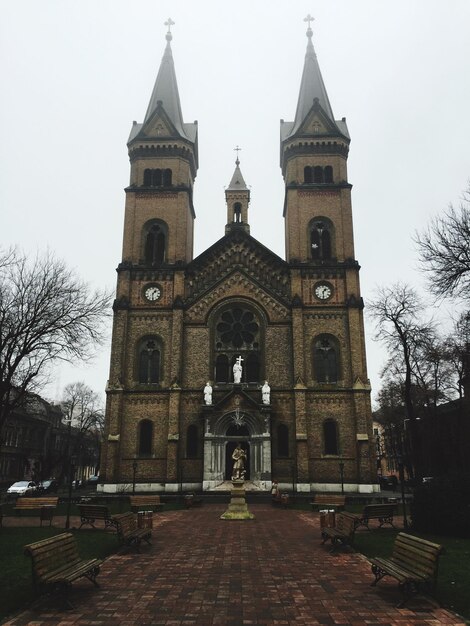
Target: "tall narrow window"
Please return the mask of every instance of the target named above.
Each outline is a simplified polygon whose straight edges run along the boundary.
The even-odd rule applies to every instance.
[[[186,450],[186,454],[187,458],[193,458],[197,457],[198,453],[198,428],[196,424],[192,424],[188,427],[187,431]]]
[[[170,169],[165,169],[163,175],[163,185],[166,186],[171,186],[172,184],[172,170]]]
[[[289,430],[286,424],[278,424],[277,429],[277,453],[278,457],[289,457]]]
[[[247,355],[245,363],[246,369],[246,380],[248,383],[253,382],[260,382],[260,368],[259,357],[257,353],[251,353]]]
[[[151,455],[152,451],[152,447],[153,425],[151,421],[145,419],[140,422],[139,426],[138,439],[139,445],[138,450],[138,454],[142,456],[147,456]]]
[[[323,169],[321,166],[315,166],[314,169],[314,183],[322,183],[324,182]]]
[[[335,421],[328,419],[323,424],[324,451],[324,454],[329,455],[338,455],[338,440],[337,425]]]
[[[158,265],[164,262],[165,252],[166,239],[163,227],[159,224],[153,224],[148,231],[145,240],[145,263],[149,265]]]
[[[150,169],[145,169],[144,174],[144,186],[151,186],[152,182],[152,170]]]
[[[313,181],[312,169],[310,166],[306,166],[305,168],[304,166],[304,183],[312,183]]]
[[[339,378],[339,350],[337,342],[334,337],[327,335],[320,335],[314,343],[314,352],[313,356],[314,374],[315,380],[320,383],[336,383]]]
[[[160,364],[161,354],[157,340],[153,338],[148,338],[141,341],[138,351],[138,377],[139,383],[150,384],[154,384],[160,382]]]
[[[241,203],[236,203],[234,204],[233,209],[234,214],[233,215],[233,221],[236,222],[241,222],[241,217],[242,207]]]
[[[326,166],[324,170],[324,177],[325,183],[332,183],[333,181],[333,170],[332,166]]]
[[[154,169],[153,172],[152,182],[152,186],[157,187],[158,187],[162,185],[162,170],[160,169]]]
[[[331,259],[333,255],[333,251],[332,236],[333,228],[329,220],[323,219],[321,220],[316,220],[311,224],[310,237],[311,255],[313,260],[324,260]]]
[[[227,355],[223,354],[219,354],[216,359],[215,370],[215,382],[229,382],[229,364]]]

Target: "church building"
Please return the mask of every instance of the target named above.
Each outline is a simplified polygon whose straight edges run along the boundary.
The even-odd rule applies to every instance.
[[[183,120],[171,47],[171,31],[166,34],[167,43],[144,120],[133,124],[129,138],[130,180],[126,193],[122,259],[118,266],[110,370],[107,392],[105,443],[101,467],[102,491],[115,492],[134,483],[137,491],[184,492],[189,490],[212,491],[231,478],[233,451],[239,443],[246,453],[245,478],[256,489],[269,491],[274,481],[295,492],[326,491],[370,492],[378,489],[363,327],[363,301],[360,293],[359,264],[355,257],[350,184],[346,173],[350,139],[345,118],[335,120],[315,53],[309,21],[306,53],[294,121],[280,121],[280,163],[284,184],[285,259],[278,256],[250,235],[249,217],[250,191],[243,177],[238,158],[225,194],[227,222],[221,237],[199,256],[193,257],[194,220],[193,191],[198,165],[198,125]]]

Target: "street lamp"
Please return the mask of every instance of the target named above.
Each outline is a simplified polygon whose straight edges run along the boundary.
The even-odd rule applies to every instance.
[[[404,528],[408,530],[408,523],[406,509],[405,491],[404,478],[404,463],[403,456],[400,452],[397,455],[397,460],[401,490],[401,498],[402,504],[403,518]]]
[[[134,461],[132,466],[133,468],[133,494],[135,494],[136,473],[137,469],[137,461]]]
[[[341,493],[344,494],[344,462],[342,457],[340,457],[339,466],[340,475],[341,485]]]

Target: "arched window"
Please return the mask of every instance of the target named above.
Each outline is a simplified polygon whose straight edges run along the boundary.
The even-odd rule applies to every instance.
[[[304,169],[304,183],[312,183],[313,181],[312,168],[309,166],[305,166]]]
[[[259,357],[257,353],[251,353],[247,355],[245,362],[246,370],[246,382],[260,382],[260,368]]]
[[[321,166],[315,166],[314,169],[314,183],[322,183],[324,182],[323,169]]]
[[[287,425],[280,423],[277,427],[277,453],[278,457],[289,457],[289,430]]]
[[[338,438],[337,425],[335,421],[330,419],[324,421],[323,426],[324,452],[325,455],[338,455],[339,446],[338,445]]]
[[[151,186],[152,182],[152,170],[150,169],[145,169],[144,174],[144,186]]]
[[[320,220],[314,220],[311,225],[310,236],[311,255],[313,260],[326,260],[332,258],[332,247],[333,249],[332,240],[333,228],[331,223],[325,219]]]
[[[198,454],[198,427],[194,424],[189,425],[187,430],[186,449],[186,458],[196,458]]]
[[[333,183],[333,170],[332,166],[326,166],[324,169],[324,179],[325,183]]]
[[[229,364],[227,355],[221,354],[216,357],[215,370],[215,382],[220,382],[224,383],[229,382]]]
[[[163,185],[166,186],[171,186],[172,184],[172,170],[170,169],[165,169],[163,175]]]
[[[313,353],[313,360],[314,378],[316,382],[323,383],[336,383],[339,379],[339,348],[337,340],[333,337],[329,335],[321,335],[314,340]]]
[[[242,383],[258,383],[262,377],[260,355],[260,324],[254,312],[243,305],[236,305],[230,308],[226,308],[216,319],[214,336],[215,342],[214,361],[216,382],[234,382],[233,366],[237,357],[242,356]]]
[[[138,430],[138,440],[139,444],[138,449],[138,454],[141,456],[148,456],[152,454],[152,447],[153,425],[150,420],[145,419],[140,422]]]
[[[139,383],[148,384],[155,384],[160,382],[160,371],[161,351],[157,338],[149,337],[144,339],[139,343],[138,350],[138,379]]]
[[[145,248],[144,253],[145,263],[149,265],[158,265],[163,263],[165,259],[166,235],[166,230],[161,224],[155,223],[148,228],[145,238]]]
[[[234,204],[233,209],[234,214],[233,215],[233,221],[236,222],[241,222],[241,217],[242,207],[241,203],[238,202]]]

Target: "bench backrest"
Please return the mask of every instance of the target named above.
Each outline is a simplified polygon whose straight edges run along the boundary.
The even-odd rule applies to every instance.
[[[363,517],[376,516],[387,516],[392,515],[396,512],[397,505],[392,503],[387,503],[383,504],[375,504],[365,505],[363,511]]]
[[[354,516],[350,516],[346,514],[340,513],[336,515],[336,519],[335,528],[346,535],[352,537],[355,531],[355,520]]]
[[[39,582],[51,572],[63,566],[70,565],[80,561],[76,541],[73,535],[69,533],[64,533],[47,539],[24,546],[24,554],[32,558],[33,577],[35,582]]]
[[[441,545],[404,533],[399,533],[395,540],[392,557],[395,561],[401,564],[407,569],[419,574],[427,579],[435,579],[437,575],[438,563],[438,559],[443,548]]]
[[[78,504],[79,511],[81,516],[84,517],[98,519],[105,519],[105,520],[110,518],[108,507],[104,505],[82,504]]]
[[[141,506],[145,505],[150,506],[155,506],[161,503],[159,495],[142,495],[138,496],[130,496],[130,502],[131,506]]]
[[[21,497],[16,500],[15,508],[20,509],[27,509],[40,508],[46,506],[57,506],[58,502],[58,497]]]
[[[320,504],[324,503],[326,504],[341,505],[345,506],[345,495],[317,494],[314,494],[314,502]]]
[[[117,523],[117,530],[119,535],[123,537],[134,531],[137,527],[137,523],[136,516],[130,512],[126,512],[128,513],[117,514],[113,516],[113,520]]]

